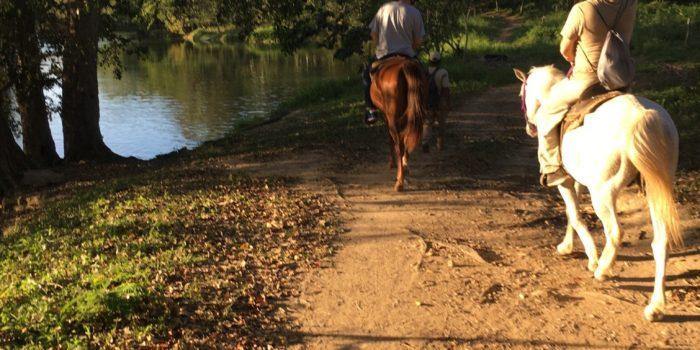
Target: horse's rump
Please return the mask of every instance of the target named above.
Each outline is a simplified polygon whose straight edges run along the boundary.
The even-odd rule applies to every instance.
[[[423,121],[427,116],[427,79],[424,69],[417,61],[401,57],[394,57],[384,61],[378,66],[377,71],[373,76],[371,94],[374,102],[384,113],[390,133],[396,133],[402,140],[406,148],[410,152],[420,143]]]

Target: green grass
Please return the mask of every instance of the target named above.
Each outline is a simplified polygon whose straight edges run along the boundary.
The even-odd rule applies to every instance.
[[[680,132],[681,140],[681,168],[685,170],[700,170],[700,156],[696,150],[700,147],[700,95],[697,90],[700,83],[700,38],[697,22],[700,18],[700,4],[682,4],[666,1],[653,1],[640,4],[631,52],[637,61],[638,74],[635,92],[655,100],[669,110]],[[445,64],[455,81],[457,90],[464,92],[477,91],[486,87],[514,83],[511,67],[527,69],[531,66],[554,64],[563,69],[568,68],[558,52],[559,33],[568,12],[560,11],[551,13],[534,12],[522,18],[522,25],[513,32],[512,40],[506,43],[495,41],[493,33],[497,33],[504,23],[498,16],[479,17],[472,19],[468,50],[466,57],[448,57]],[[508,55],[508,64],[489,64],[481,61],[480,57],[487,53]],[[690,31],[687,25],[688,18],[691,22]]]

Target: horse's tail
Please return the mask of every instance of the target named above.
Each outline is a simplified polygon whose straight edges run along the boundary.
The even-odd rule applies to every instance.
[[[628,139],[627,153],[632,163],[640,172],[643,181],[654,228],[654,234],[666,235],[664,241],[668,240],[672,248],[683,246],[679,215],[677,210],[673,192],[674,181],[678,158],[678,138],[676,128],[668,128],[658,111],[645,109]]]
[[[407,124],[402,136],[406,147],[409,152],[413,151],[420,142],[422,136],[423,122],[427,117],[427,87],[424,83],[425,79],[423,69],[418,63],[411,61],[407,61],[402,67],[402,71],[407,83],[407,107],[405,113]]]

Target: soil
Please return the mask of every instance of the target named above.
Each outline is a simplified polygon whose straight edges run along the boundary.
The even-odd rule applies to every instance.
[[[444,151],[423,153],[418,149],[412,157],[408,191],[400,194],[392,190],[394,171],[388,169],[387,157],[369,157],[365,162],[349,166],[328,150],[290,156],[284,163],[237,164],[238,168],[258,173],[294,175],[302,179],[301,187],[335,196],[344,214],[347,233],[342,236],[337,252],[323,268],[307,271],[299,281],[299,292],[286,305],[294,321],[287,336],[292,347],[300,349],[429,348],[698,348],[700,337],[700,225],[696,207],[683,207],[687,247],[674,251],[668,265],[667,317],[660,323],[645,322],[642,313],[652,291],[654,262],[649,248],[653,235],[644,199],[636,188],[630,188],[620,197],[619,210],[624,234],[623,245],[615,270],[616,278],[598,283],[586,269],[586,260],[579,241],[572,256],[557,256],[555,247],[563,237],[566,223],[563,204],[555,190],[542,189],[537,183],[536,141],[525,137],[517,99],[518,85],[492,89],[481,95],[468,98],[449,115]],[[585,216],[601,250],[604,239],[602,229],[586,197]],[[377,140],[373,148],[389,152],[384,140]]]

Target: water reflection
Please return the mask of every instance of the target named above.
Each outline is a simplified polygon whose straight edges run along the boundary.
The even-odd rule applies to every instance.
[[[106,143],[118,154],[146,159],[184,147],[192,147],[202,142],[222,137],[231,129],[237,119],[267,114],[284,99],[303,87],[321,79],[355,77],[357,68],[357,63],[334,61],[331,52],[323,50],[304,50],[290,56],[274,50],[260,50],[244,46],[197,46],[180,43],[166,46],[151,46],[141,61],[131,56],[124,59],[125,69],[121,80],[116,80],[109,70],[101,70],[98,77],[100,89],[101,126]],[[57,146],[62,155],[62,137],[59,118],[54,118],[51,123]]]

